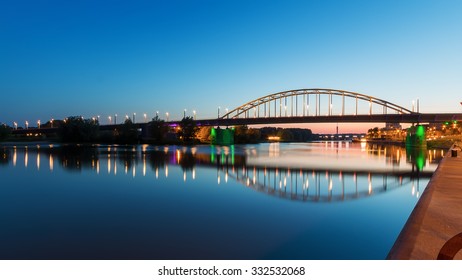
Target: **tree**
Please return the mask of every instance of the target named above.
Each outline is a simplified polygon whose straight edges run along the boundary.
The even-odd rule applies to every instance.
[[[379,131],[380,131],[378,127],[375,127],[368,130],[368,137],[371,138],[375,138],[379,137]]]
[[[154,140],[155,143],[161,143],[165,137],[165,136],[168,131],[168,127],[165,122],[157,116],[151,119],[153,120],[148,124],[150,137]]]
[[[292,132],[288,129],[281,129],[280,131],[279,129],[277,136],[281,137],[280,138],[280,141],[284,141],[288,142],[293,141],[293,136]]]
[[[246,125],[235,126],[235,143],[247,143],[248,141],[248,126]]]
[[[210,126],[203,126],[201,127],[200,127],[196,137],[202,142],[206,142],[210,143],[212,141],[211,137],[211,133],[212,127]]]
[[[5,124],[0,124],[0,141],[4,141],[5,140],[10,136],[12,128],[10,127]]]
[[[196,123],[193,118],[194,117],[184,117],[179,124],[180,128],[178,132],[178,135],[180,139],[183,143],[188,143],[192,142],[199,129],[196,124]]]
[[[65,119],[61,125],[59,130],[59,134],[61,138],[62,142],[80,143],[91,142],[97,141],[99,137],[99,124],[97,120],[88,119],[84,119],[80,116],[72,116]]]
[[[138,133],[136,125],[130,120],[132,119],[126,119],[123,124],[119,126],[120,130],[115,131],[116,140],[118,143],[125,144],[134,144],[138,142]]]

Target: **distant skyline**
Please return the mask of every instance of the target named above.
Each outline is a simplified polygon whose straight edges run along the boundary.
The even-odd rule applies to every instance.
[[[188,116],[197,111],[197,118],[215,118],[218,107],[231,109],[262,96],[286,90],[305,88],[331,88],[363,93],[410,108],[413,100],[420,99],[420,112],[462,112],[462,70],[461,1],[211,1],[200,0],[194,1],[46,1],[19,0],[0,3],[0,83],[1,101],[0,121],[11,125],[15,120],[21,126],[27,120],[33,123],[79,115],[89,118],[99,115],[102,123],[115,114],[122,118],[135,112],[140,121],[146,112],[149,120],[158,112],[163,119],[168,111],[170,119],[181,119],[185,108]],[[373,124],[341,124],[340,132],[360,132]],[[306,125],[315,132],[335,133],[336,124]]]

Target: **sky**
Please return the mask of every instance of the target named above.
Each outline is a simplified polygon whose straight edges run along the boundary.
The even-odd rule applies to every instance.
[[[181,119],[185,109],[188,116],[195,110],[198,119],[216,117],[218,107],[232,109],[259,97],[282,91],[307,88],[329,88],[346,90],[373,96],[411,109],[412,101],[419,99],[420,112],[461,112],[462,70],[462,1],[392,1],[304,1],[212,0],[116,1],[2,0],[0,4],[0,91],[1,101],[0,122],[12,125],[15,120],[21,127],[27,119],[30,123],[81,115],[87,118],[99,115],[101,123],[107,123],[109,115],[132,116],[135,112],[140,119],[145,112],[150,120],[158,110],[162,118]],[[336,124],[308,125],[315,132],[335,132]],[[348,126],[342,123],[340,131],[365,129],[372,124]]]

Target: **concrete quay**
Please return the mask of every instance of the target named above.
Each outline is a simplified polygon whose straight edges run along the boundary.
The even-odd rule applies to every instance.
[[[455,144],[442,160],[433,175],[427,187],[418,202],[388,255],[387,259],[398,260],[413,260],[462,259],[462,152],[459,144]]]

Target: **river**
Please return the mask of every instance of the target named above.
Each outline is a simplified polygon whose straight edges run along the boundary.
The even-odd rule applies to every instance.
[[[2,226],[0,233],[0,259],[268,259],[384,259],[401,230],[443,155],[444,150],[407,150],[401,147],[344,142],[317,142],[313,143],[268,143],[252,145],[217,146],[149,146],[28,144],[0,146],[0,219]]]

